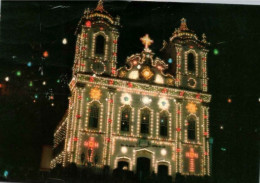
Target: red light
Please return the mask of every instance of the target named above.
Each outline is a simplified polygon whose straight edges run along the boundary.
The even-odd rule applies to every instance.
[[[114,82],[113,80],[109,80],[108,82],[111,86]]]
[[[78,139],[79,138],[75,137],[74,136],[73,141],[78,141]]]
[[[162,93],[166,93],[167,91],[167,89],[165,87],[162,91]]]
[[[48,51],[44,51],[43,53],[43,57],[47,58],[49,56]]]
[[[197,94],[196,97],[198,100],[200,98],[200,94]]]
[[[92,75],[89,80],[90,82],[94,82],[94,77]]]
[[[90,28],[91,26],[91,21],[87,20],[89,21],[86,21],[85,26],[86,24],[86,27]]]
[[[4,85],[0,84],[0,88],[2,88],[2,86]]]
[[[176,128],[176,131],[179,132],[181,131],[181,128]]]

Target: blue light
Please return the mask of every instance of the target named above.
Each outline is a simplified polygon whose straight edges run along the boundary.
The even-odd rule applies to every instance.
[[[4,172],[4,176],[6,179],[9,173],[6,169]]]
[[[31,67],[32,65],[31,61],[30,63],[29,61],[27,64],[28,67]]]
[[[130,99],[128,97],[124,97],[124,100],[127,101]]]
[[[169,58],[168,61],[168,63],[172,64],[171,63],[173,62],[172,58]]]

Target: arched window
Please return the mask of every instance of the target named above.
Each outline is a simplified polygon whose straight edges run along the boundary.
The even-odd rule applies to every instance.
[[[150,116],[150,110],[148,109],[143,109],[141,112],[141,133],[144,134],[149,134],[149,130]]]
[[[105,39],[102,35],[98,35],[96,38],[95,45],[96,43],[95,48],[95,53],[101,55],[105,54],[104,53],[104,51],[105,47],[104,49],[105,45]]]
[[[189,53],[188,56],[188,71],[193,72],[195,72],[195,58],[193,53]]]
[[[160,123],[159,121],[160,125],[160,136],[162,136],[167,137],[168,135],[168,114],[166,112],[162,112],[161,114],[160,112]]]
[[[194,118],[190,118],[188,121],[188,139],[191,140],[195,140],[196,134],[196,122]]]
[[[129,127],[131,116],[131,108],[128,106],[127,106],[122,109],[121,118],[121,131],[127,132],[129,131]]]
[[[99,105],[97,103],[93,103],[89,108],[89,128],[96,128],[98,127],[99,115]]]

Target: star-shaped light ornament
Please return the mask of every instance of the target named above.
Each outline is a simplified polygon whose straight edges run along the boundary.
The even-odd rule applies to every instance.
[[[120,99],[122,104],[129,105],[131,104],[132,100],[132,96],[128,93],[124,93],[122,94]]]
[[[147,80],[148,80],[154,75],[150,68],[151,67],[146,66],[146,68],[145,66],[141,73],[144,79]]]
[[[100,89],[96,87],[91,89],[89,95],[90,93],[90,98],[94,99],[95,100],[100,100],[100,99],[102,95],[102,93]]]
[[[165,98],[160,98],[158,102],[159,107],[164,110],[167,110],[169,107],[169,101]]]
[[[195,103],[191,102],[189,102],[186,106],[187,111],[190,113],[195,114],[196,113],[198,108],[197,107]]]

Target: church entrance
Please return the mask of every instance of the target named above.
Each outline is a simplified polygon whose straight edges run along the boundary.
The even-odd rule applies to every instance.
[[[164,165],[159,165],[158,168],[158,177],[163,178],[163,177],[167,177],[168,175],[168,166]]]
[[[124,170],[128,170],[129,168],[129,163],[125,161],[119,161],[118,164],[118,169]]]
[[[148,158],[143,157],[139,157],[138,159],[137,157],[137,175],[139,178],[139,180],[143,180],[149,176],[150,176],[150,159]]]

